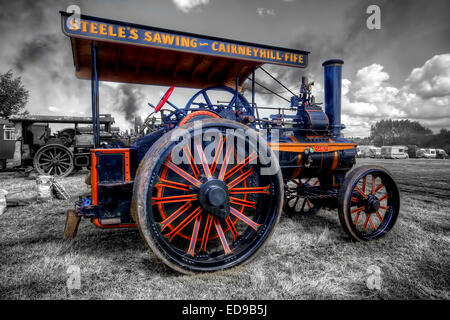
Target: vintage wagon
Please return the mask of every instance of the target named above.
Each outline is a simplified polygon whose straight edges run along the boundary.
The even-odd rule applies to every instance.
[[[90,150],[93,146],[93,136],[92,129],[82,125],[92,125],[92,117],[41,115],[15,115],[6,120],[0,120],[0,126],[3,130],[3,136],[0,128],[0,169],[4,169],[9,161],[11,168],[24,168],[32,165],[38,174],[62,177],[69,175],[72,171],[90,167]],[[117,135],[112,134],[112,125],[115,119],[109,114],[103,114],[98,116],[98,122],[101,127],[99,132],[101,143],[110,144],[120,142]],[[53,134],[50,128],[50,124],[64,125],[66,127]]]
[[[304,77],[298,94],[292,93],[288,108],[272,107],[279,113],[260,119],[261,110],[255,102],[255,71],[267,63],[302,68],[307,66],[308,52],[162,29],[81,15],[80,22],[62,11],[62,30],[71,40],[76,77],[92,80],[92,109],[94,129],[99,115],[98,81],[109,81],[170,86],[153,111],[162,113],[163,127],[135,141],[133,146],[125,148],[99,148],[97,134],[94,139],[95,149],[91,150],[91,195],[81,199],[67,215],[65,238],[75,237],[81,217],[89,218],[99,228],[137,227],[144,240],[155,254],[170,267],[183,273],[214,271],[241,265],[253,259],[272,234],[283,210],[288,214],[317,212],[321,207],[337,208],[342,226],[351,238],[361,241],[375,240],[384,236],[394,225],[399,212],[399,191],[390,173],[382,167],[365,166],[349,171],[355,164],[356,145],[341,136],[341,70],[343,63],[340,59],[323,62],[325,97],[324,110],[311,95],[311,85]],[[177,106],[168,100],[175,86],[200,89],[184,106]],[[251,102],[242,95],[242,85],[247,79],[251,85]],[[167,103],[167,109],[160,110]]]

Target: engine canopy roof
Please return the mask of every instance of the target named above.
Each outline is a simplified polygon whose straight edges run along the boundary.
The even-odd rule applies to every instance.
[[[82,15],[78,24],[67,12],[61,12],[62,33],[70,37],[76,76],[82,79],[91,79],[91,43],[97,47],[97,67],[99,80],[106,81],[158,85],[174,85],[179,87],[200,88],[219,85],[234,86],[237,74],[241,85],[254,69],[265,63],[276,64],[300,68],[306,67],[309,52],[305,51],[244,42],[141,25]]]

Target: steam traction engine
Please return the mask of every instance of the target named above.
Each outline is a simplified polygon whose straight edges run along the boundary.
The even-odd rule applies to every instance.
[[[62,13],[63,32],[71,38],[76,73],[79,78],[91,79],[94,137],[97,129],[99,80],[162,85],[174,85],[201,89],[181,108],[168,100],[175,88],[171,86],[156,106],[149,104],[155,112],[161,112],[163,126],[139,139],[129,148],[99,148],[98,137],[94,138],[95,149],[91,150],[91,195],[79,200],[75,209],[68,212],[65,231],[65,238],[75,237],[81,217],[90,218],[95,225],[101,228],[137,227],[146,243],[161,260],[173,269],[186,273],[221,270],[248,262],[254,257],[273,232],[283,210],[287,214],[313,214],[322,207],[337,208],[343,228],[351,238],[361,241],[375,240],[385,235],[395,223],[399,212],[399,191],[389,172],[381,167],[365,166],[354,169],[356,145],[342,137],[340,120],[341,60],[329,60],[324,63],[325,106],[323,110],[311,95],[311,84],[303,78],[299,94],[292,93],[289,108],[277,108],[281,113],[262,119],[255,101],[255,71],[267,62],[295,67],[306,67],[308,52],[216,38],[85,16],[81,16],[81,25],[70,25],[67,14]],[[240,91],[245,80],[251,80],[252,100],[248,102]],[[288,115],[283,111],[292,111],[296,114]]]

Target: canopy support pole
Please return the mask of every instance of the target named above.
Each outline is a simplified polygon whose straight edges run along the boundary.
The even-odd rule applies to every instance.
[[[237,101],[239,92],[239,76],[237,73],[235,80],[235,91],[234,104],[235,109],[237,105]]]
[[[252,68],[252,100],[252,115],[254,118],[255,114],[255,68]]]
[[[92,104],[92,120],[93,136],[94,148],[98,148],[100,145],[100,141],[99,118],[99,86],[97,64],[97,48],[92,41],[91,46],[91,82]]]

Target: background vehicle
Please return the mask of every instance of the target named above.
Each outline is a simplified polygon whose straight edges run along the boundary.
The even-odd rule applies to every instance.
[[[81,126],[92,124],[92,117],[84,117],[48,116],[40,115],[29,115],[25,116],[13,116],[8,120],[3,120],[4,123],[2,127],[3,133],[0,137],[0,143],[2,147],[1,156],[10,168],[33,166],[39,174],[58,176],[66,176],[74,170],[78,170],[84,167],[89,168],[91,160],[90,150],[93,146],[93,136],[92,127]],[[102,143],[118,143],[125,146],[126,141],[120,140],[118,136],[111,134],[113,119],[110,114],[99,115],[99,123],[101,127],[100,136]],[[62,129],[54,134],[51,133],[50,124],[71,124],[72,127]]]
[[[183,273],[208,272],[230,268],[251,261],[271,236],[283,210],[289,214],[315,213],[322,207],[336,208],[343,228],[350,237],[361,242],[382,238],[395,224],[399,212],[400,196],[395,182],[387,170],[378,166],[363,166],[350,171],[355,163],[356,144],[341,137],[341,82],[343,61],[336,59],[324,62],[324,109],[311,94],[312,84],[303,76],[298,93],[288,90],[292,95],[288,107],[266,107],[279,112],[266,118],[259,118],[261,108],[255,103],[256,68],[270,75],[262,66],[265,62],[300,68],[306,67],[309,52],[174,31],[81,15],[82,25],[94,25],[97,29],[73,27],[67,23],[68,15],[62,12],[62,30],[71,40],[77,78],[92,80],[92,104],[94,141],[90,181],[91,195],[81,199],[67,215],[65,237],[74,238],[81,217],[89,218],[99,228],[120,228],[137,226],[143,239],[156,256],[173,269]],[[160,128],[136,140],[131,147],[100,146],[96,121],[99,113],[98,92],[99,80],[171,86],[153,110],[162,113],[162,124]],[[182,107],[168,101],[174,90],[174,85],[199,89]],[[240,91],[247,78],[251,83],[251,103]],[[119,29],[128,31],[124,38],[116,36]],[[94,30],[113,30],[106,35],[100,35]],[[276,82],[286,88],[273,76]]]
[[[426,148],[422,148],[424,149],[420,149],[419,155],[421,155],[418,157],[429,159],[435,159],[437,154],[436,153],[436,149]]]
[[[11,124],[8,120],[0,119],[0,170],[7,168],[7,160],[13,158],[14,156],[16,141],[15,129],[12,123]]]
[[[361,158],[380,158],[381,156],[381,148],[371,145],[361,145],[357,146],[357,156]]]
[[[404,146],[382,146],[381,149],[381,157],[387,159],[405,159],[409,158],[408,154],[406,152],[407,148]]]
[[[419,157],[418,153],[420,149],[415,145],[406,145],[407,149],[406,151],[408,154],[409,158],[417,158]]]
[[[441,149],[436,149],[436,158],[439,159],[450,159],[450,157],[446,152],[445,150]]]

